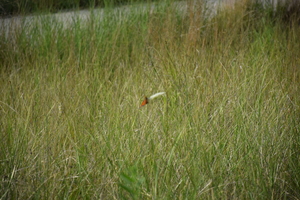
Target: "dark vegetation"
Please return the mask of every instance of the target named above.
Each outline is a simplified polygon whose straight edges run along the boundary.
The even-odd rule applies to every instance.
[[[249,3],[248,8],[253,11],[257,14],[260,13],[261,16],[263,13],[273,19],[280,20],[287,23],[293,22],[293,23],[297,22],[299,26],[300,18],[300,1],[298,0],[279,0],[279,1],[275,8],[273,4],[268,1],[260,0],[250,0]],[[265,3],[260,3],[263,2]]]
[[[6,16],[18,14],[25,14],[37,12],[56,12],[60,10],[67,10],[87,8],[102,7],[108,7],[121,5],[131,3],[147,2],[151,2],[154,0],[0,0],[0,16]]]
[[[147,3],[156,1],[158,0],[0,0],[0,16],[9,16],[19,14],[26,14],[38,12],[56,12],[62,10],[68,10],[88,8],[103,7],[111,7],[116,6],[133,3]],[[287,0],[279,3],[276,9],[270,9],[270,15],[280,17],[286,21],[295,21],[295,17],[299,23],[300,17],[300,1],[296,0]],[[252,0],[251,4],[255,5],[258,11],[262,12],[262,8],[266,12],[266,7],[270,7],[270,3],[267,1],[263,4],[267,6],[262,6],[262,2],[265,0]]]

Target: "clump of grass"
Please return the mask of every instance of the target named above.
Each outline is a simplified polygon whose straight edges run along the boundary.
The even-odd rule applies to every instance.
[[[42,20],[23,25],[9,34],[2,30],[1,36],[0,108],[1,137],[3,141],[0,146],[1,198],[24,199],[28,198],[47,199],[59,198],[136,199],[267,199],[299,198],[299,80],[299,42],[300,30],[298,26],[285,26],[280,20],[276,21],[267,14],[255,12],[245,5],[236,5],[234,9],[220,11],[214,16],[207,17],[203,12],[206,5],[188,3],[188,12],[181,13],[173,2],[166,2],[155,7],[149,6],[147,12],[127,12],[106,10],[103,16],[93,13],[85,23],[78,16],[70,26],[65,27],[61,22],[50,17],[41,16]],[[165,90],[166,98],[157,99],[154,103],[139,110],[143,95]]]

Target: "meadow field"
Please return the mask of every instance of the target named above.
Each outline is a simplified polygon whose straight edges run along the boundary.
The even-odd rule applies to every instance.
[[[61,23],[45,15],[41,21],[14,28],[12,23],[9,35],[5,30],[0,30],[0,132],[1,136],[0,151],[0,199],[240,199],[300,199],[300,28],[298,19],[292,16],[288,20],[269,9],[245,2],[220,11],[208,18],[210,10],[205,8],[205,3],[188,1],[186,13],[180,12],[170,0],[164,2],[143,12],[117,13],[108,8],[101,17],[92,12],[90,18],[83,24],[79,18],[74,17],[74,26],[66,27]],[[166,92],[166,96],[161,96],[145,106],[139,107],[144,97],[159,92]]]

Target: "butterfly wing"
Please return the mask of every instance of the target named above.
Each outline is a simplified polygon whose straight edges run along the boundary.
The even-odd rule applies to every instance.
[[[145,106],[147,103],[148,105],[148,98],[146,96],[145,98],[141,104],[140,107]]]

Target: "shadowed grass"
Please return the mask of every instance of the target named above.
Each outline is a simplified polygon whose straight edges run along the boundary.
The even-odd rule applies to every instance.
[[[44,16],[43,20],[24,25],[6,37],[3,30],[1,34],[0,110],[1,136],[0,154],[1,198],[20,199],[169,199],[299,199],[299,61],[300,30],[298,26],[286,26],[281,21],[251,10],[251,6],[237,5],[234,10],[225,10],[207,20],[202,10],[205,5],[188,3],[188,12],[182,15],[170,1],[142,13],[138,12],[127,13],[108,10],[101,17],[95,13],[83,24],[80,18],[74,18],[73,26],[65,27],[54,19]],[[165,91],[166,97],[157,98],[150,104],[139,109],[143,96]]]

